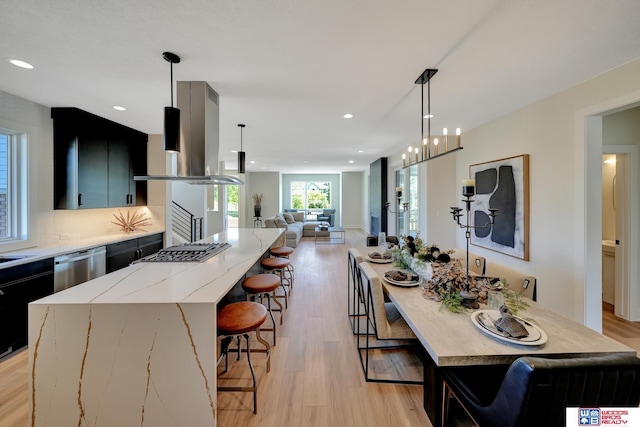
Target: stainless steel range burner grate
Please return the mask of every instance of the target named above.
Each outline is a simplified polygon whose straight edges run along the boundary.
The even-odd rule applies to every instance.
[[[157,253],[141,259],[140,262],[202,262],[218,254],[231,246],[229,243],[189,243],[178,245],[163,249]]]

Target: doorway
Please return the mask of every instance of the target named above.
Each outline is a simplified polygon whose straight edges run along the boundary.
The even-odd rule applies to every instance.
[[[627,101],[620,99],[586,108],[576,114],[577,153],[579,159],[584,153],[584,162],[577,162],[578,174],[584,178],[584,192],[576,198],[576,208],[585,213],[577,223],[575,249],[584,256],[580,272],[580,281],[583,285],[580,294],[580,299],[584,324],[597,331],[602,332],[602,219],[602,154],[616,154],[618,167],[621,163],[620,159],[624,158],[628,163],[625,174],[629,190],[623,201],[628,203],[628,208],[622,209],[620,194],[621,175],[616,171],[616,211],[625,212],[624,217],[628,219],[624,231],[616,230],[616,238],[624,248],[622,256],[616,257],[616,261],[625,259],[625,266],[621,266],[622,273],[615,278],[625,279],[615,286],[614,302],[617,316],[633,321],[640,321],[640,289],[638,273],[638,261],[640,257],[639,232],[640,226],[638,204],[638,151],[636,135],[640,134],[640,110],[638,106],[639,93],[627,96]],[[638,114],[635,120],[629,118]]]
[[[602,185],[602,299],[604,304],[612,305],[614,314],[626,320],[638,320],[633,297],[638,294],[637,263],[629,262],[637,252],[638,239],[637,230],[638,197],[631,189],[637,187],[631,184],[637,181],[638,157],[638,147],[634,145],[603,145]]]

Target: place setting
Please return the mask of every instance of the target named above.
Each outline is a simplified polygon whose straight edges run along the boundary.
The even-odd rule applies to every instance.
[[[409,270],[401,270],[396,269],[385,272],[383,277],[385,281],[391,284],[396,286],[407,287],[414,287],[420,285],[421,280],[418,274]]]
[[[391,253],[389,251],[383,252],[375,251],[373,252],[369,252],[365,257],[366,260],[373,263],[382,264],[392,263],[393,261]]]
[[[482,332],[501,341],[520,345],[531,346],[539,346],[545,344],[548,338],[545,332],[535,324],[523,318],[513,315],[506,305],[502,305],[498,310],[484,309],[474,311],[471,316],[472,323]]]

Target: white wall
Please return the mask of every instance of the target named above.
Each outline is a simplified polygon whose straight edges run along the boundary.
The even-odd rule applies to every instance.
[[[442,248],[456,248],[455,232],[458,228],[450,212],[450,207],[455,206],[463,207],[460,194],[460,188],[455,179],[457,152],[425,162],[426,174],[426,224],[420,226],[426,230],[424,237],[427,242],[437,244]]]
[[[280,188],[280,172],[251,172],[247,174],[250,181],[248,185],[245,182],[246,200],[245,212],[249,223],[248,228],[253,226],[254,207],[253,194],[263,194],[262,205],[262,218],[271,217],[281,211]]]
[[[614,178],[616,174],[616,163],[603,163],[602,168],[602,240],[616,240],[616,211],[614,207]],[[603,156],[603,158],[615,158],[615,155],[609,155],[607,156]]]
[[[457,154],[457,183],[467,176],[467,167],[472,164],[523,154],[530,154],[530,261],[526,262],[494,252],[474,247],[474,252],[487,257],[489,263],[496,262],[537,277],[539,302],[560,313],[598,329],[601,315],[598,303],[601,291],[600,259],[601,223],[600,165],[602,148],[597,146],[602,136],[593,136],[593,132],[598,132],[597,122],[590,122],[593,143],[588,141],[587,118],[640,100],[640,59],[619,68],[464,133],[462,137],[463,150]],[[464,235],[460,230],[457,234],[458,247],[464,245]]]
[[[342,200],[341,204],[342,224],[343,228],[358,228],[362,229],[364,225],[362,221],[363,215],[363,207],[364,199],[368,198],[363,189],[363,178],[364,172],[342,172]]]

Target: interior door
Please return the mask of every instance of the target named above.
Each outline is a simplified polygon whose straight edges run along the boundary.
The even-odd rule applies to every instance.
[[[614,178],[614,203],[616,214],[616,236],[615,259],[615,305],[614,312],[617,316],[628,319],[630,315],[629,306],[629,268],[628,264],[629,234],[629,226],[630,222],[629,213],[629,196],[628,192],[629,178],[629,154],[617,154],[616,159],[616,175]]]

